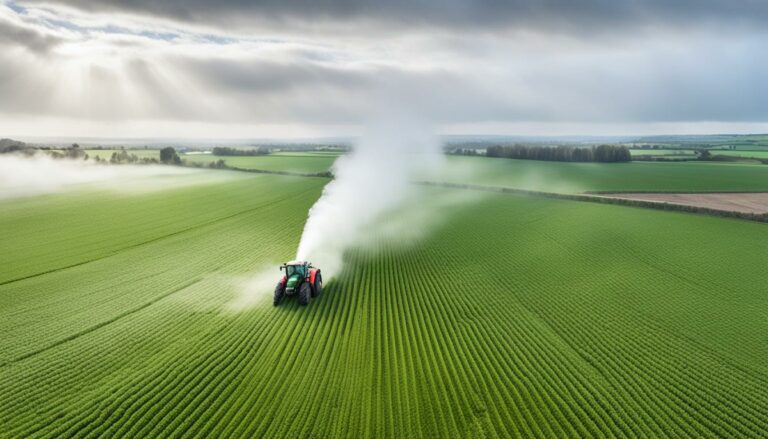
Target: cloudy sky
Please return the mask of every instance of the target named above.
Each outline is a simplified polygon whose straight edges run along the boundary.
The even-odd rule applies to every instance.
[[[0,0],[0,136],[185,137],[302,137],[352,134],[378,113],[406,110],[431,121],[444,133],[533,135],[768,132],[768,0],[262,0],[128,0]]]

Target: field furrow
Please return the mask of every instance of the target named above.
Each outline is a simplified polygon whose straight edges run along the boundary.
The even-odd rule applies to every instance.
[[[179,189],[130,200],[130,207],[91,195],[61,195],[62,205],[51,206],[25,201],[0,214],[0,222],[23,216],[29,220],[16,234],[31,234],[50,229],[56,211],[69,228],[68,237],[55,240],[40,260],[12,262],[27,280],[3,273],[0,288],[0,349],[0,437],[764,437],[768,427],[768,347],[765,343],[767,228],[760,224],[677,213],[504,194],[485,194],[476,201],[440,207],[441,222],[412,246],[371,230],[370,245],[347,249],[341,273],[327,273],[324,293],[305,308],[289,297],[279,308],[271,305],[272,284],[260,287],[248,304],[235,306],[249,280],[268,269],[278,281],[277,263],[293,257],[307,213],[327,180],[269,176],[254,176],[194,189]],[[133,236],[109,239],[122,229],[99,223],[107,217],[102,202],[124,215]],[[453,194],[449,188],[425,188],[425,202]],[[33,238],[7,238],[8,247],[24,248]],[[159,206],[188,215],[176,224]],[[42,254],[42,244],[20,251],[27,258]]]

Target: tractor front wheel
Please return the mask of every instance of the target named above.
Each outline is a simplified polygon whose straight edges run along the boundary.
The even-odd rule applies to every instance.
[[[309,303],[311,294],[311,287],[309,283],[305,281],[301,285],[299,289],[298,296],[298,300],[300,305],[306,305]]]
[[[322,277],[320,273],[318,272],[315,277],[312,294],[313,297],[319,297],[322,292]]]
[[[283,283],[279,281],[275,289],[273,299],[273,304],[274,306],[278,306],[281,302],[283,299],[285,295],[285,287]]]

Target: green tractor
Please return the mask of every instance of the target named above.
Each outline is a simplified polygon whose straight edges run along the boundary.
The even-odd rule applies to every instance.
[[[280,271],[285,270],[285,274],[278,283],[275,289],[273,301],[274,306],[279,305],[285,296],[297,294],[300,305],[307,305],[312,297],[316,297],[320,295],[322,291],[322,279],[321,270],[312,266],[310,262],[304,261],[291,261],[280,266]]]

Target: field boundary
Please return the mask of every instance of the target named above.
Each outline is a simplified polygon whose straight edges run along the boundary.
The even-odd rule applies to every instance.
[[[291,176],[310,177],[314,177],[333,178],[333,174],[329,171],[314,173],[305,173],[290,171],[280,171],[268,170],[256,169],[233,167],[228,166],[227,169],[243,172],[255,173],[270,174]]]
[[[417,185],[492,192],[516,194],[540,197],[607,204],[646,208],[661,210],[694,213],[722,217],[740,219],[763,223],[768,223],[768,214],[760,214],[740,212],[669,203],[613,198],[598,195],[594,192],[579,194],[569,194],[521,189],[497,186],[490,186],[442,182],[420,181],[412,182]],[[744,191],[737,191],[744,194]]]

